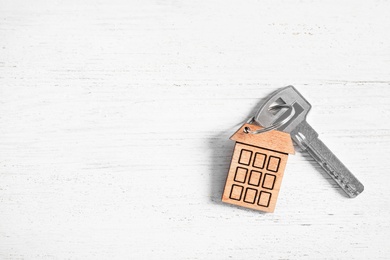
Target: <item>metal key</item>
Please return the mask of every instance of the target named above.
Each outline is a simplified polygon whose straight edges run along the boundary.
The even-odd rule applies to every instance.
[[[306,122],[306,117],[311,108],[310,103],[292,86],[288,86],[273,93],[270,97],[259,110],[255,117],[255,121],[262,126],[267,127],[274,125],[290,116],[291,118],[291,113],[295,112],[291,119],[287,123],[280,126],[276,129],[290,133],[293,140],[300,148],[308,152],[334,180],[345,192],[351,198],[355,197],[364,190],[364,186],[359,181],[329,149],[325,145],[318,137],[318,133]],[[280,110],[276,112],[269,108],[276,105],[291,105],[293,109],[289,112],[285,110]]]

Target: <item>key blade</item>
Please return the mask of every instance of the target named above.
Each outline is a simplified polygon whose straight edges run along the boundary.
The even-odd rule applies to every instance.
[[[299,130],[294,137],[302,140],[296,141],[303,150],[306,150],[319,164],[332,178],[344,191],[351,199],[355,197],[364,191],[364,186],[333,153],[321,140],[316,137],[317,133],[311,127],[307,122],[304,122],[305,127],[299,127],[302,129],[306,129],[306,135],[302,134]],[[311,137],[309,139],[305,137],[307,136]],[[308,140],[311,138],[313,140]]]
[[[289,116],[288,112],[280,110],[275,113],[275,111],[270,111],[269,108],[274,105],[283,105],[285,104],[293,106],[295,111],[295,115],[290,119],[288,123],[281,126],[276,129],[290,133],[295,129],[297,125],[306,120],[306,117],[311,108],[310,103],[291,85],[278,90],[270,95],[270,96],[266,101],[260,108],[255,117],[255,121],[263,127],[267,127],[280,121]]]
[[[322,142],[318,139],[315,139],[309,146],[307,150],[309,153],[320,165],[336,182],[344,191],[349,197],[353,198],[355,197],[364,191],[364,186],[346,167]]]

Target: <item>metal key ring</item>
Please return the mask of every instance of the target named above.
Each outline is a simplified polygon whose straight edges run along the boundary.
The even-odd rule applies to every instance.
[[[294,105],[289,105],[286,104],[282,105],[276,105],[268,108],[269,111],[274,110],[285,108],[287,108],[290,112],[289,116],[288,116],[284,119],[271,125],[271,126],[261,129],[253,131],[251,131],[249,127],[245,127],[244,130],[245,133],[255,134],[259,134],[267,132],[278,128],[284,125],[290,121],[293,117],[295,114],[295,110],[293,106]],[[250,120],[252,121],[255,119],[253,118]]]

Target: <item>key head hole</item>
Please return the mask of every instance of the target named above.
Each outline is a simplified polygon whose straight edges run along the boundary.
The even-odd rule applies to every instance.
[[[271,105],[271,107],[279,105],[283,105],[287,104],[282,98],[278,98],[278,99],[274,101]],[[280,110],[270,110],[269,112],[273,115],[275,116],[279,111]]]
[[[293,105],[295,112],[294,116],[289,120],[289,122],[293,122],[304,110],[304,108],[297,102],[296,101]],[[276,121],[281,121],[288,117],[290,113],[286,112],[282,114]],[[283,130],[290,124],[288,123],[287,123],[279,128],[279,130]]]
[[[262,126],[267,127],[276,123],[283,121],[290,116],[289,111],[285,109],[277,110],[269,110],[269,107],[273,105],[292,105],[295,111],[294,117],[288,121],[283,127],[279,127],[278,129],[286,132],[291,132],[299,124],[306,119],[306,117],[311,108],[310,103],[292,86],[288,86],[273,93],[267,101],[262,106],[257,113],[255,117],[255,121]]]

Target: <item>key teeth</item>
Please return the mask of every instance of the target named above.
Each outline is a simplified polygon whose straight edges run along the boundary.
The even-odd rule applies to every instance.
[[[354,187],[349,187],[351,186],[350,184],[346,184],[345,187],[350,191],[352,191],[347,195],[351,198],[355,198],[356,197],[364,191],[364,186],[361,184],[359,188],[359,189],[354,186],[356,185],[351,185]]]

